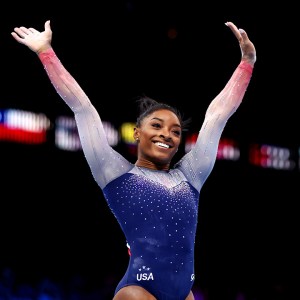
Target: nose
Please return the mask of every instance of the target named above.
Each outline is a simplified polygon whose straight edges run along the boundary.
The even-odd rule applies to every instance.
[[[160,134],[160,138],[165,139],[163,140],[170,141],[171,139],[171,137],[170,137],[168,132],[165,132]]]

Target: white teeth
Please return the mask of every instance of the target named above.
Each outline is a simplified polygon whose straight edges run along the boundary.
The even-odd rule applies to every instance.
[[[170,146],[166,144],[159,142],[157,142],[156,145],[166,148],[169,148]]]

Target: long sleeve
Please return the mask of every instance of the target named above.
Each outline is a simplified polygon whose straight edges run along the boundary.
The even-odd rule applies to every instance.
[[[199,133],[194,147],[179,161],[177,165],[182,171],[195,188],[199,191],[203,185],[214,166],[216,159],[218,147],[221,135],[228,120],[240,105],[244,96],[251,79],[253,70],[253,66],[245,61],[242,61],[235,70],[230,79],[224,88],[213,100],[206,111],[205,118]]]
[[[94,178],[101,188],[105,187],[112,180],[131,169],[132,165],[122,156],[113,149],[108,143],[101,119],[95,108],[91,103],[89,99],[82,89],[76,81],[65,68],[60,61],[52,48],[38,54],[43,65],[52,84],[60,96],[74,113],[82,148],[91,170]]]

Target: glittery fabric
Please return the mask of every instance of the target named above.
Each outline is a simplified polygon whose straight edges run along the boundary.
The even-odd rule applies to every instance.
[[[142,174],[126,173],[108,184],[104,189],[104,194],[111,210],[117,219],[124,233],[130,248],[131,254],[127,272],[119,284],[116,291],[125,286],[134,284],[144,287],[158,299],[183,299],[188,295],[194,281],[194,248],[199,194],[188,182],[184,181],[172,187],[167,187],[156,179],[151,179]],[[164,177],[168,180],[173,177],[164,172],[156,171],[160,174],[153,176]]]
[[[194,147],[169,171],[156,171],[137,167],[109,146],[103,126],[99,115],[82,89],[61,63],[51,48],[38,55],[55,89],[61,97],[74,113],[84,154],[89,165],[94,178],[103,192],[104,196],[122,231],[126,240],[130,247],[130,253],[128,267],[122,279],[116,288],[116,292],[126,285],[137,285],[146,289],[159,300],[182,300],[187,297],[195,279],[194,268],[194,248],[196,232],[198,211],[198,204],[201,188],[212,170],[215,163],[220,138],[227,121],[240,105],[250,81],[253,69],[252,65],[243,61],[238,65],[225,87],[211,102],[206,112],[203,124]]]

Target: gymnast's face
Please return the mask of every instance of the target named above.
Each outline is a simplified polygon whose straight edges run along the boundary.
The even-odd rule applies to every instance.
[[[134,137],[138,143],[138,158],[137,165],[156,169],[168,169],[171,161],[177,151],[181,141],[182,135],[182,130],[179,119],[172,111],[166,109],[162,109],[153,112],[144,118],[141,123],[140,127],[136,127],[134,131]]]

